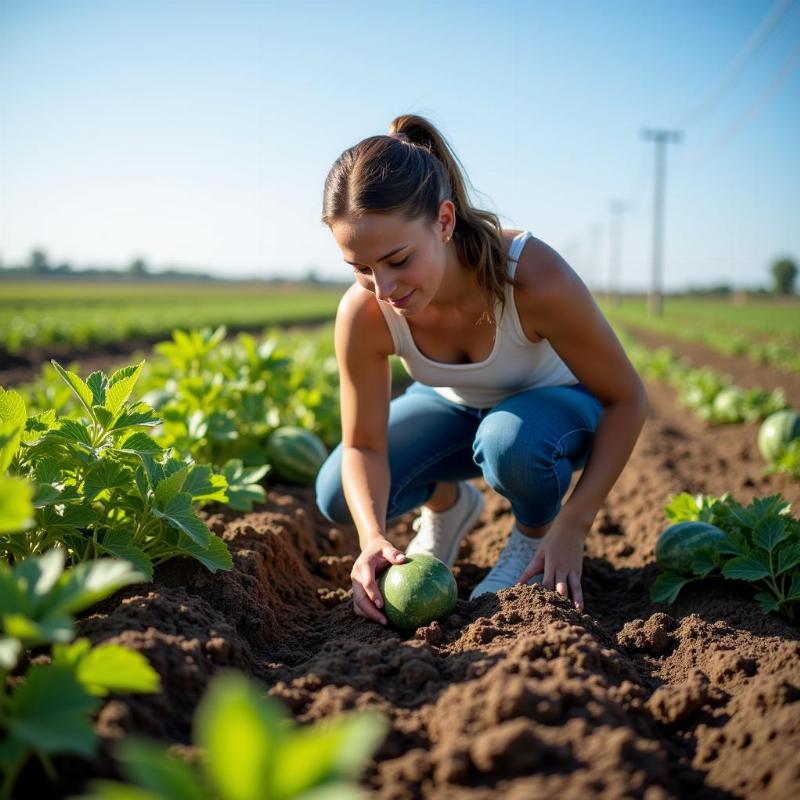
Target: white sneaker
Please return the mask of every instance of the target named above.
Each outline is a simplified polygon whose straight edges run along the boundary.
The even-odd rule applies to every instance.
[[[511,535],[496,563],[487,575],[472,591],[469,599],[473,600],[483,594],[496,592],[514,586],[538,550],[541,540],[524,535],[514,523]],[[543,572],[528,580],[528,584],[541,583],[543,579]]]
[[[419,517],[412,522],[413,529],[417,532],[404,552],[408,555],[419,553],[432,555],[444,562],[448,567],[452,567],[458,553],[460,543],[464,537],[473,527],[483,509],[484,501],[481,492],[465,480],[457,484],[459,492],[456,502],[450,509],[437,513],[423,506]]]

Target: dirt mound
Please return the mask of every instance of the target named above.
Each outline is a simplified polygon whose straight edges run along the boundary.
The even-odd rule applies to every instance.
[[[155,583],[122,590],[78,621],[79,633],[95,641],[115,641],[144,652],[161,676],[165,692],[154,696],[115,696],[99,713],[96,726],[104,741],[100,755],[92,762],[56,758],[64,779],[53,789],[31,765],[22,778],[23,796],[64,796],[81,788],[87,775],[116,775],[108,746],[125,733],[147,734],[172,744],[191,757],[191,722],[194,708],[215,671],[233,666],[256,678],[303,723],[355,708],[378,708],[391,720],[391,731],[365,772],[364,783],[381,800],[408,798],[583,798],[788,797],[800,794],[800,630],[777,617],[764,617],[744,589],[723,581],[688,587],[674,606],[650,603],[648,589],[656,573],[652,553],[668,495],[678,491],[731,492],[741,500],[778,491],[797,504],[800,487],[783,476],[762,476],[753,426],[710,431],[677,410],[669,390],[650,388],[652,413],[635,453],[588,536],[583,580],[586,614],[542,586],[518,587],[468,602],[469,591],[485,573],[507,538],[511,524],[508,502],[486,490],[486,506],[476,529],[464,541],[455,569],[460,597],[454,614],[406,636],[353,616],[349,593],[349,573],[358,549],[354,530],[329,526],[315,511],[311,490],[271,490],[266,505],[247,515],[219,509],[208,515],[209,525],[229,543],[235,569],[213,576],[191,562],[173,561],[158,569]],[[393,525],[389,535],[402,548],[411,534],[411,514]]]

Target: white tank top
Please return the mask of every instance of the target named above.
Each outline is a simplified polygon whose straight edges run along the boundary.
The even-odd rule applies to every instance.
[[[430,386],[449,401],[476,408],[487,408],[495,405],[505,398],[521,391],[538,387],[576,384],[577,379],[547,340],[532,342],[524,334],[515,304],[513,284],[505,284],[505,311],[501,314],[499,300],[494,311],[498,320],[493,349],[485,361],[462,364],[450,364],[432,360],[420,352],[415,343],[406,319],[395,312],[389,303],[378,301],[393,339],[395,350],[411,377],[420,383]],[[531,233],[525,230],[511,241],[508,259],[508,273],[513,279],[520,253]]]

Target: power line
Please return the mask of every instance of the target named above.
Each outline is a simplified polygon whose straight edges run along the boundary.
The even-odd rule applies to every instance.
[[[748,108],[733,121],[717,138],[714,142],[702,155],[686,165],[690,168],[695,169],[703,165],[719,150],[738,133],[741,129],[761,112],[770,98],[791,73],[800,61],[800,41],[784,62],[779,71],[768,85]]]
[[[791,6],[793,0],[778,0],[747,41],[741,50],[706,97],[685,115],[674,127],[683,128],[694,123],[713,106],[750,58],[769,35]]]

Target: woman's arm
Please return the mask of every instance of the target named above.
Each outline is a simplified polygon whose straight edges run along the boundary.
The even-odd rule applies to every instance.
[[[546,537],[551,542],[559,538],[563,546],[554,548],[552,565],[545,564],[545,585],[555,582],[557,591],[566,596],[566,583],[572,589],[573,599],[578,600],[581,565],[583,541],[599,509],[627,462],[647,416],[648,402],[642,382],[627,357],[621,345],[582,281],[554,250],[535,238],[525,248],[517,270],[522,286],[515,290],[516,304],[525,333],[531,338],[545,337],[575,375],[603,404],[604,410],[594,438],[590,456],[572,493]],[[526,570],[522,583],[542,568],[538,562],[539,570]],[[545,561],[549,548],[540,547],[540,554]]]
[[[403,559],[403,555],[385,539],[386,515],[390,482],[386,433],[391,389],[391,375],[388,357],[394,345],[374,296],[355,284],[344,296],[338,309],[335,330],[335,345],[340,374],[340,398],[342,433],[342,483],[346,501],[358,533],[362,552],[354,565],[352,573],[354,611],[358,614],[385,624],[383,616],[377,609],[382,603],[376,580],[376,571]]]

